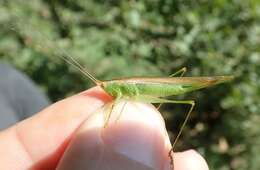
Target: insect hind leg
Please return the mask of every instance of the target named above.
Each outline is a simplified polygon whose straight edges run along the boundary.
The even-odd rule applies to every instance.
[[[174,170],[174,159],[173,152],[177,142],[181,135],[185,126],[186,125],[189,118],[194,108],[195,104],[196,103],[192,100],[188,100],[186,101],[175,101],[175,103],[183,104],[187,104],[191,105],[190,109],[189,109],[188,113],[187,113],[183,123],[182,124],[180,129],[172,145],[172,147],[170,151],[169,152],[169,156],[171,161],[170,162]]]
[[[180,78],[181,77],[186,73],[187,69],[188,68],[184,67],[182,68],[169,76],[169,77],[173,77],[179,74],[180,74]]]
[[[169,76],[169,77],[173,77],[179,74],[180,74],[180,77],[184,77],[182,76],[186,73],[187,69],[188,68],[184,67],[182,68]],[[164,103],[160,103],[157,107],[157,110],[161,109],[160,108],[163,104]]]
[[[173,152],[177,142],[179,139],[190,116],[194,108],[195,104],[196,103],[192,100],[181,100],[179,101],[175,100],[171,100],[149,96],[148,98],[148,100],[149,98],[152,103],[165,103],[182,104],[187,104],[191,106],[187,114],[186,115],[186,116],[183,123],[182,124],[180,129],[172,145],[172,147],[170,151],[169,150],[169,155],[171,162],[172,167],[174,167],[173,154]]]

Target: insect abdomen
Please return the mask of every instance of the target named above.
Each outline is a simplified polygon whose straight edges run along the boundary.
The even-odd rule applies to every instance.
[[[136,84],[138,90],[140,95],[150,95],[158,97],[163,97],[175,95],[181,94],[186,92],[190,91],[191,87],[190,85],[172,84],[163,84],[165,83],[160,84],[154,83],[156,84],[151,84],[139,83],[141,84]]]
[[[190,85],[173,84],[159,83],[152,83],[126,82],[122,83],[118,81],[110,82],[106,83],[104,87],[105,91],[115,98],[119,96],[130,97],[130,98],[136,96],[141,95],[145,95],[157,97],[163,97],[168,96],[181,94],[191,90],[192,86]]]

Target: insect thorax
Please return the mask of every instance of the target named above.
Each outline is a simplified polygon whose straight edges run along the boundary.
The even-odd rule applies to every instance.
[[[131,97],[139,95],[138,90],[135,84],[130,84],[118,82],[116,82],[110,81],[112,82],[108,82],[104,83],[104,89],[107,93],[115,98],[120,97]]]

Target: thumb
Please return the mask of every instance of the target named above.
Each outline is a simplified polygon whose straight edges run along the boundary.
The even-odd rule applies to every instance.
[[[106,127],[104,127],[106,114],[110,114],[111,103],[104,106],[84,122],[78,130],[64,154],[58,166],[58,170],[84,169],[91,170],[131,170],[135,169],[142,170],[166,170],[170,169],[170,158],[168,157],[168,153],[171,147],[168,136],[166,131],[164,122],[159,112],[151,105],[132,102],[121,101],[121,102],[115,105],[112,112]]]

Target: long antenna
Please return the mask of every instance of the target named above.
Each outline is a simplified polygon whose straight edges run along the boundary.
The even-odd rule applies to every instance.
[[[100,86],[102,82],[103,81],[101,81],[97,79],[84,68],[81,64],[68,54],[65,50],[59,48],[54,50],[59,52],[54,52],[54,54],[58,56],[58,57],[62,59],[66,62],[71,65],[82,73],[97,85]],[[14,26],[11,27],[11,30],[17,32],[15,33],[21,34],[26,36],[26,33],[23,33],[20,29],[20,32],[18,29],[20,24],[19,19]],[[44,36],[42,32],[41,32],[36,29],[34,30],[40,35],[42,35],[41,38],[44,38],[46,42],[49,41],[50,43],[50,40],[46,37],[48,36]],[[37,47],[44,50],[44,48],[41,44],[37,44]],[[15,25],[18,26],[18,27],[16,30]],[[47,48],[51,48],[53,47],[48,47],[47,45]],[[15,18],[17,19],[17,17]],[[45,43],[47,44],[49,43]]]
[[[62,55],[57,54],[58,56],[59,57],[69,64],[71,64],[71,65],[82,73],[87,77],[92,80],[95,84],[99,86],[102,82],[101,81],[97,79],[91,74],[77,61],[72,57],[66,54]]]

